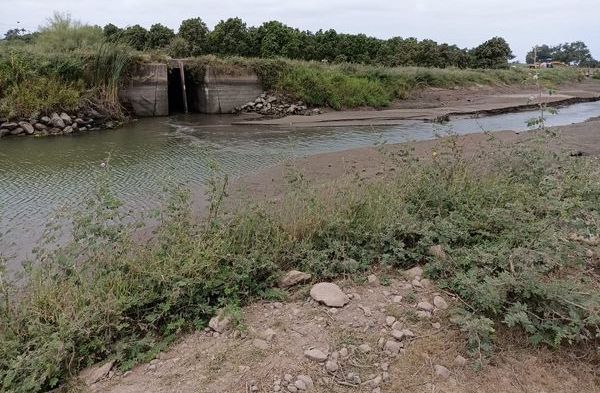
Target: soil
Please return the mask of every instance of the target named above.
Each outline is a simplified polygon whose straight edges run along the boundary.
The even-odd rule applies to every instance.
[[[359,282],[343,280],[336,283],[351,297],[350,303],[341,309],[328,308],[313,301],[308,294],[312,283],[292,288],[282,302],[259,302],[243,308],[240,324],[221,334],[209,329],[184,336],[149,364],[140,365],[125,374],[113,370],[101,380],[87,386],[91,391],[119,393],[156,392],[288,392],[287,385],[295,383],[299,376],[309,376],[315,385],[310,392],[414,392],[483,393],[514,392],[549,393],[570,392],[585,393],[600,392],[600,349],[583,348],[579,358],[571,351],[531,347],[523,337],[500,330],[497,350],[483,368],[478,369],[478,354],[467,354],[465,337],[450,321],[451,310],[460,302],[449,294],[441,292],[426,280],[416,280],[395,271],[372,271],[379,278]],[[354,176],[372,179],[384,176],[390,172],[389,157],[407,151],[418,160],[428,160],[447,143],[446,139],[368,148],[313,156],[269,169],[230,185],[231,209],[250,200],[279,199],[287,189],[287,178],[291,167],[309,181],[322,184]],[[542,142],[546,148],[576,158],[582,155],[600,156],[600,118],[588,122],[550,130],[552,137],[545,131],[518,133],[507,131],[490,134],[471,134],[457,138],[457,146],[466,158],[502,154],[501,146]],[[409,329],[415,336],[399,341],[403,347],[396,357],[381,349],[380,340],[395,342],[391,335],[392,329]],[[328,355],[328,360],[337,359],[338,371],[330,371],[323,364],[307,359],[304,351],[315,348]],[[445,310],[435,307],[430,316],[418,315],[418,302],[430,302],[438,295],[445,299],[451,308]],[[468,98],[465,92],[442,94],[449,107]],[[423,105],[436,100],[436,92],[426,92]],[[388,317],[396,318],[397,324],[390,328]]]
[[[568,353],[530,347],[523,338],[501,336],[503,351],[495,355],[491,362],[478,371],[477,360],[466,352],[465,338],[449,321],[450,309],[459,302],[447,294],[439,292],[424,280],[416,283],[395,273],[380,271],[376,274],[385,284],[360,284],[350,281],[337,282],[351,297],[350,303],[341,309],[329,308],[312,301],[308,295],[309,285],[293,289],[286,302],[262,302],[244,308],[242,323],[221,335],[208,330],[184,337],[150,364],[140,365],[124,375],[114,375],[90,386],[90,391],[119,393],[158,392],[192,392],[211,393],[264,392],[287,391],[286,373],[293,384],[299,375],[308,375],[315,384],[310,392],[442,392],[455,393],[540,392],[573,393],[598,392],[600,388],[599,370]],[[381,349],[380,340],[397,342],[391,335],[394,329],[409,329],[415,336],[398,341],[403,347],[398,355],[392,355]],[[434,309],[430,317],[417,317],[418,302],[433,302],[433,296],[441,295],[450,306],[449,310]],[[315,347],[333,359],[337,358],[337,371],[328,371],[324,364],[307,359],[304,352]],[[448,375],[436,374],[436,365],[448,369]],[[395,318],[393,327],[385,320]],[[361,377],[358,381],[350,373]]]

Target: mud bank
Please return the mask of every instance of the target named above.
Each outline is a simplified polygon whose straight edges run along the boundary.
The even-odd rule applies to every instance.
[[[354,110],[330,112],[312,116],[291,116],[275,119],[271,119],[233,122],[237,125],[293,126],[304,127],[360,126],[379,125],[390,125],[401,124],[407,121],[436,121],[446,119],[451,116],[458,116],[489,115],[530,110],[539,108],[540,104],[551,106],[562,106],[576,103],[600,100],[600,82],[589,80],[580,84],[565,86],[555,93],[546,92],[540,95],[537,91],[530,89],[517,89],[513,88],[495,89],[461,89],[457,90],[439,89],[428,89],[415,98],[405,102],[399,101],[391,109],[379,110]]]

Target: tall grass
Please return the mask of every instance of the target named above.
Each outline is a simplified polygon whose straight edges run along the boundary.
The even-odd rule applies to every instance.
[[[227,73],[233,73],[242,68],[252,69],[260,76],[264,88],[292,96],[314,106],[327,106],[336,109],[360,107],[361,106],[384,107],[399,99],[406,99],[417,90],[429,87],[442,88],[481,86],[535,85],[532,71],[522,67],[517,67],[506,70],[476,70],[447,68],[443,69],[416,67],[398,67],[394,68],[353,64],[330,64],[280,59],[217,58],[213,56],[204,56],[191,62],[189,67],[199,75],[203,75],[202,71],[207,65]],[[541,80],[547,87],[557,87],[563,83],[581,80],[582,76],[578,70],[570,68],[539,70]]]
[[[454,292],[468,305],[455,319],[474,340],[476,350],[484,349],[493,335],[494,324],[499,323],[526,331],[534,342],[556,345],[597,340],[600,327],[598,277],[588,272],[598,260],[584,255],[590,247],[597,252],[600,193],[600,172],[594,158],[564,158],[530,149],[506,152],[493,161],[465,161],[451,143],[449,150],[440,150],[431,163],[390,160],[387,166],[399,166],[392,177],[369,183],[344,182],[314,188],[298,176],[279,205],[257,203],[237,212],[218,213],[223,189],[215,185],[210,218],[198,223],[190,215],[189,192],[176,190],[162,214],[156,236],[146,244],[135,243],[117,202],[110,192],[109,172],[99,174],[99,190],[86,209],[74,219],[74,242],[55,251],[43,253],[28,272],[29,278],[20,288],[0,277],[0,381],[3,391],[38,392],[55,386],[87,365],[111,356],[123,370],[151,358],[181,332],[202,327],[218,307],[241,304],[270,295],[280,273],[292,267],[313,273],[319,279],[358,274],[376,265],[399,270],[424,263],[429,276],[445,289]],[[449,257],[443,261],[429,255],[428,248],[440,243]]]

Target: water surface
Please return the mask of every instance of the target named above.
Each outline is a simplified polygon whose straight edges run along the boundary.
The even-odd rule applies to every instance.
[[[485,131],[512,130],[527,130],[526,121],[538,114],[534,112],[522,112],[478,118],[457,118],[444,125],[420,122],[406,122],[400,125],[371,127],[298,128],[258,126],[233,126],[229,123],[237,119],[231,116],[182,115],[165,118],[143,119],[119,129],[51,138],[5,138],[0,140],[0,255],[19,261],[29,256],[32,247],[38,241],[44,227],[59,211],[74,211],[94,190],[101,163],[110,157],[111,185],[118,198],[134,211],[143,211],[156,207],[168,182],[176,182],[198,191],[216,168],[231,176],[242,176],[279,163],[286,159],[370,146],[383,142],[392,143],[431,139],[451,131],[461,134]],[[548,117],[547,124],[559,126],[583,121],[600,115],[600,101],[561,108],[557,114]]]

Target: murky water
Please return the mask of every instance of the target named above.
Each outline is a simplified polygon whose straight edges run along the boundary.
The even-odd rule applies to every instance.
[[[71,211],[78,206],[93,192],[101,162],[110,157],[113,190],[129,208],[140,211],[157,206],[166,182],[178,182],[196,190],[200,189],[215,167],[231,176],[242,176],[291,158],[369,146],[382,142],[395,143],[417,140],[432,139],[451,130],[459,134],[487,131],[508,130],[527,130],[526,122],[536,113],[523,112],[488,117],[455,119],[445,125],[417,122],[407,122],[397,126],[294,129],[250,126],[231,126],[232,117],[194,115],[155,119],[143,119],[120,129],[54,138],[5,138],[0,140],[0,254],[15,260],[21,260],[30,254],[30,250],[40,237],[44,225],[61,210]],[[558,114],[548,117],[548,125],[564,125],[579,122],[600,115],[600,102],[573,105],[560,109]]]

